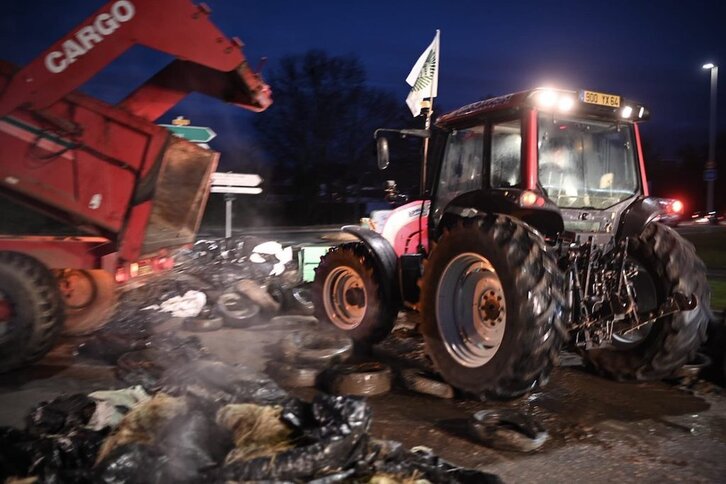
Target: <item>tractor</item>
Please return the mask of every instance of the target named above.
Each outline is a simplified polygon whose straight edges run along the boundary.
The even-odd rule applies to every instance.
[[[660,221],[676,210],[675,201],[649,196],[638,123],[650,117],[646,107],[617,95],[585,90],[577,91],[539,88],[479,101],[439,117],[431,129],[381,129],[376,132],[379,168],[388,166],[390,136],[419,137],[427,144],[422,173],[433,173],[422,198],[384,213],[372,214],[372,227],[346,226],[342,230],[356,237],[350,242],[331,248],[317,267],[312,293],[317,317],[348,333],[359,345],[372,345],[389,335],[400,308],[419,310],[425,350],[436,371],[448,382],[465,393],[484,398],[510,399],[545,385],[563,347],[578,352],[589,369],[617,380],[644,381],[666,378],[692,358],[705,337],[710,310],[705,266],[690,243]]]

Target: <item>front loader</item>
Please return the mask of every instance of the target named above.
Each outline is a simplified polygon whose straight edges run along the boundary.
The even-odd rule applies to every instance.
[[[186,0],[111,0],[22,69],[0,62],[0,196],[55,219],[83,235],[52,236],[29,233],[0,236],[0,372],[40,359],[50,348],[63,328],[72,335],[93,332],[108,319],[114,309],[116,283],[146,273],[171,267],[170,251],[194,242],[210,189],[210,178],[217,165],[219,154],[177,137],[154,122],[190,92],[200,92],[253,111],[262,111],[272,103],[270,89],[248,65],[238,38],[229,39],[209,20],[209,7]],[[146,46],[178,57],[114,107],[74,90],[135,44]]]

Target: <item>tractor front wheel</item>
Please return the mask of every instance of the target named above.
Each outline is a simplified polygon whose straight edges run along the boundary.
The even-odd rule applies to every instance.
[[[312,294],[316,317],[322,321],[328,322],[343,331],[357,343],[368,344],[377,343],[386,337],[393,327],[399,308],[391,299],[390,295],[383,294],[380,278],[368,249],[362,243],[350,243],[333,248],[323,257],[316,271]]]

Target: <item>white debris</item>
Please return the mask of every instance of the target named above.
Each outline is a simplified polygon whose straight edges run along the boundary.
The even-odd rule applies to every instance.
[[[254,263],[262,263],[266,262],[265,258],[260,255],[259,253],[252,253],[249,258],[250,261]]]
[[[112,427],[116,427],[128,412],[137,405],[150,399],[150,397],[140,385],[136,385],[125,389],[109,391],[98,391],[87,395],[96,401],[96,408],[87,426],[95,430],[100,430],[108,426]]]
[[[170,312],[175,317],[197,317],[206,303],[206,294],[199,291],[189,290],[182,296],[175,296],[161,303],[160,307],[160,311],[165,312]]]
[[[253,248],[251,252],[255,253],[269,255],[275,255],[283,250],[282,245],[275,241],[269,241],[258,245]]]
[[[262,263],[268,261],[262,256],[274,256],[278,262],[274,264],[269,274],[273,276],[278,276],[284,273],[285,269],[285,265],[293,259],[293,254],[292,247],[290,246],[283,248],[281,244],[275,241],[268,241],[254,247],[249,259],[251,262],[258,263]]]

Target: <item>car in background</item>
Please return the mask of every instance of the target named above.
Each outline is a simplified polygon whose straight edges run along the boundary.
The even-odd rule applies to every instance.
[[[726,218],[724,212],[719,213],[716,211],[695,211],[691,216],[691,222],[698,224],[718,224]]]

